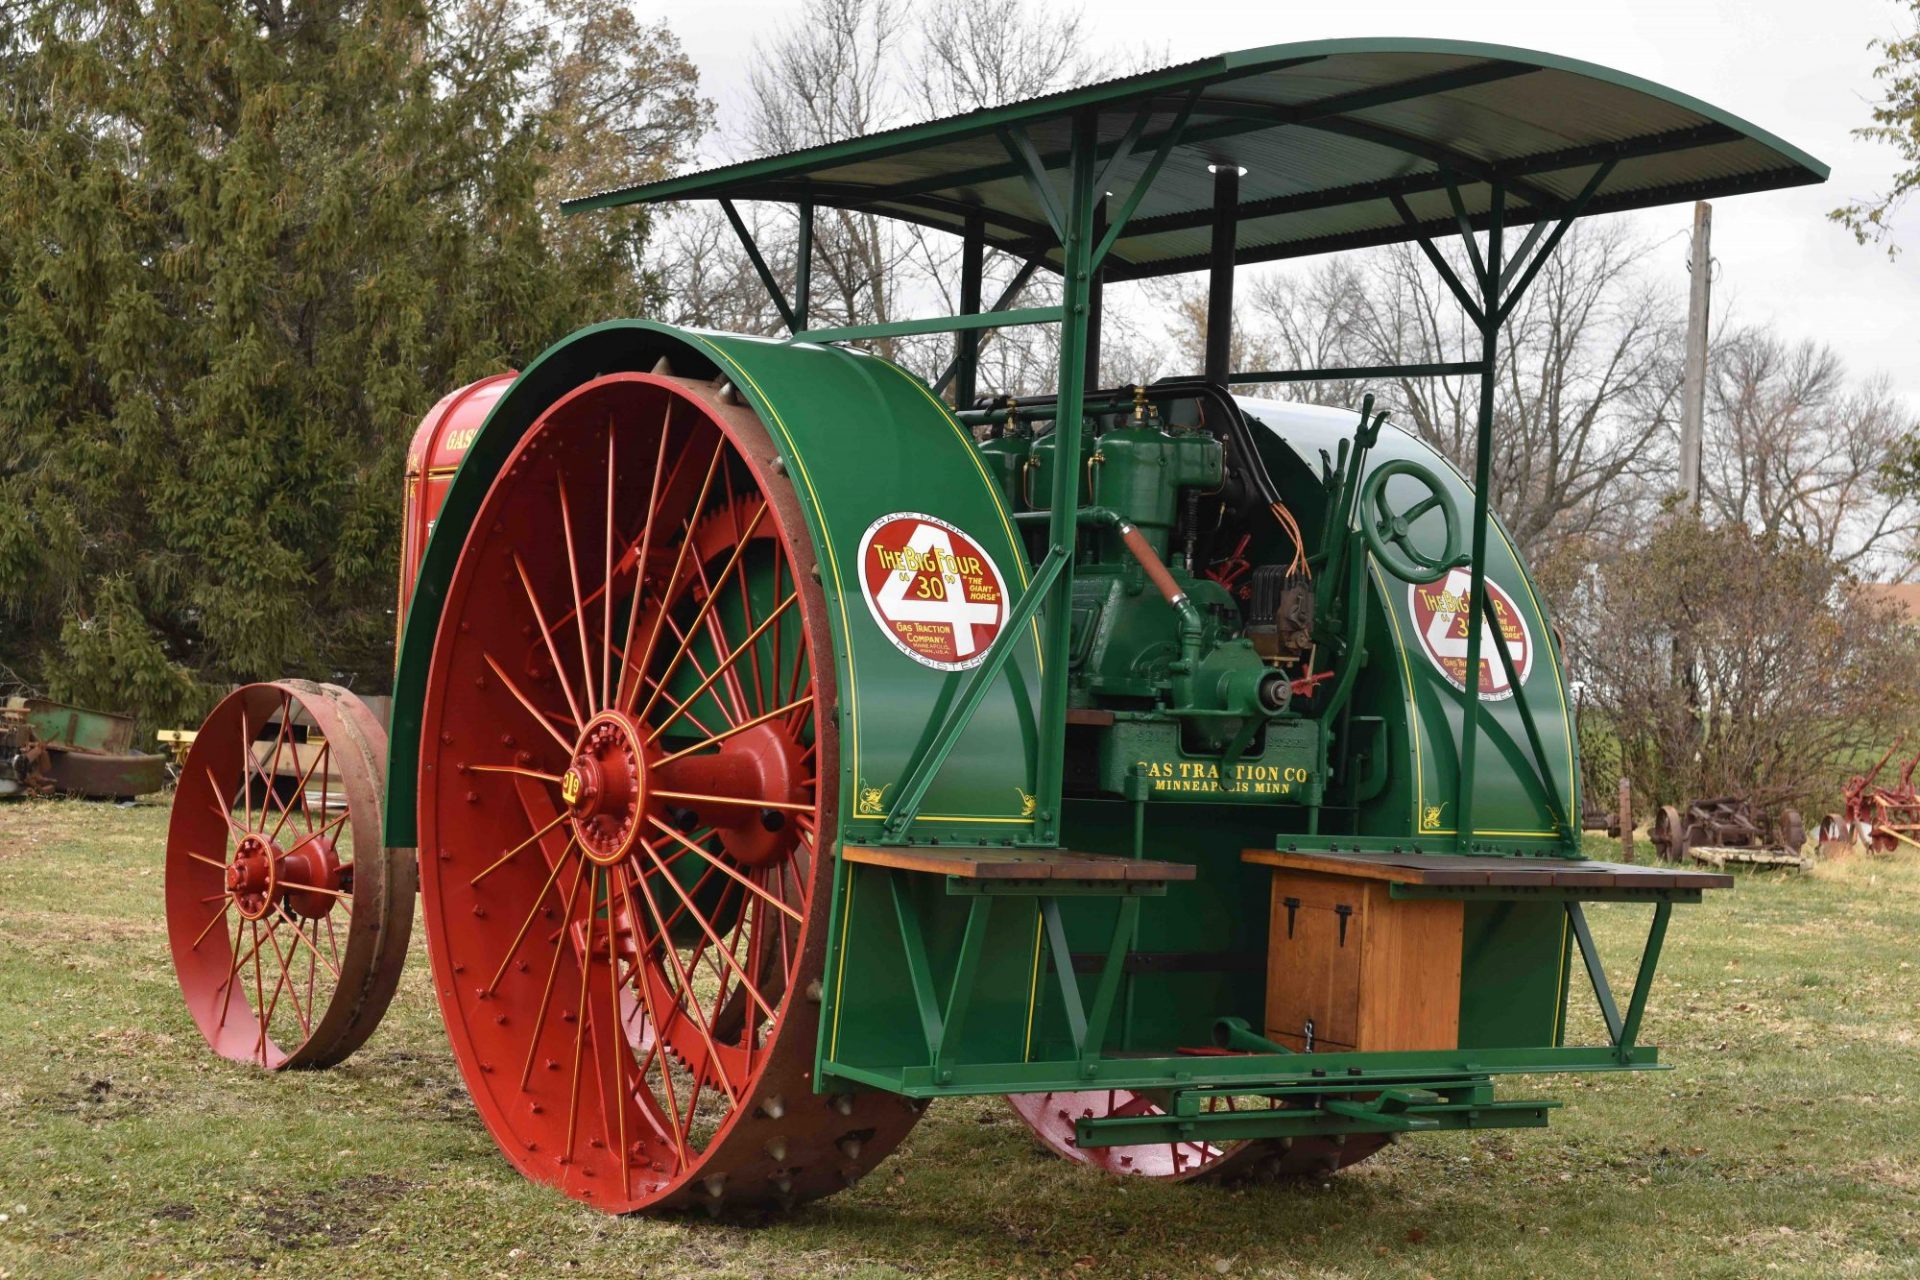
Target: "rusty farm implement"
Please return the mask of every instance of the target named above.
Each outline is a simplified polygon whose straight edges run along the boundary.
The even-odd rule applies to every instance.
[[[604,1210],[791,1204],[845,1187],[893,1150],[934,1097],[1004,1094],[1048,1150],[1098,1169],[1162,1179],[1337,1170],[1404,1133],[1546,1124],[1553,1102],[1497,1096],[1502,1077],[1660,1067],[1640,1033],[1670,913],[1727,877],[1582,859],[1576,749],[1560,651],[1520,553],[1488,510],[1497,341],[1516,302],[1579,216],[1820,181],[1825,167],[1778,139],[1692,98],[1600,67],[1520,50],[1440,41],[1350,40],[1259,49],[570,202],[572,212],[688,199],[792,205],[800,248],[785,286],[735,218],[789,334],[754,338],[620,319],[568,335],[516,374],[455,393],[429,416],[411,477],[391,742],[334,690],[286,683],[243,689],[194,743],[168,854],[168,913],[183,989],[216,1049],[266,1066],[321,1065],[357,1044],[393,989],[416,864],[435,994],[472,1100],[505,1157],[529,1177]],[[1394,242],[1418,243],[1479,336],[1475,359],[1413,368],[1238,370],[1228,353],[1237,266]],[[960,238],[959,314],[870,326],[821,320],[810,289],[812,218],[823,207],[904,219]],[[1205,368],[1141,388],[1095,381],[1104,284],[1199,270],[1212,288]],[[1361,396],[1336,410],[1237,395],[1234,387],[1408,376],[1478,380],[1477,452],[1472,482]],[[1013,398],[982,385],[981,346],[998,326],[1057,326],[1058,390]],[[1582,910],[1593,901],[1644,905],[1651,929],[1625,999],[1617,999]],[[331,755],[293,795],[253,792],[250,762],[304,719]],[[952,332],[953,365],[931,385],[855,344]],[[1566,1042],[1575,973],[1602,1012],[1604,1043]],[[1019,305],[1039,270],[1058,276],[1058,299]],[[1000,260],[1012,282],[990,303],[982,284]]]
[[[1686,806],[1662,805],[1648,835],[1660,860],[1671,864],[1690,860],[1720,867],[1730,865],[1805,867],[1809,863],[1805,851],[1808,835],[1802,816],[1792,808],[1783,809],[1776,818],[1767,816],[1747,797],[1729,796],[1689,802]]]
[[[1920,848],[1920,795],[1912,781],[1916,766],[1920,764],[1920,751],[1905,761],[1892,785],[1879,781],[1882,772],[1904,743],[1904,735],[1891,746],[1867,773],[1850,778],[1842,791],[1842,812],[1827,815],[1821,825],[1819,836],[1821,852],[1827,856],[1845,856],[1856,851],[1888,854],[1903,846]]]

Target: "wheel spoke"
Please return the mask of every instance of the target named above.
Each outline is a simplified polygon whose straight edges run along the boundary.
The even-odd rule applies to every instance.
[[[276,733],[269,767],[263,773],[264,792],[259,827],[264,828],[269,813],[268,804],[280,804],[283,819],[286,813],[286,806],[278,800],[277,789],[282,748],[290,736],[291,728],[290,696],[282,693],[280,711],[279,727]]]
[[[658,818],[648,818],[654,826],[685,846],[689,851],[702,857],[718,871],[752,892],[755,892],[773,904],[775,909],[792,916],[795,921],[804,921],[805,917],[777,898],[734,869],[722,858],[718,858],[699,845],[680,834]],[[645,841],[640,842],[663,868],[665,863],[660,861],[659,851]],[[676,888],[681,881],[672,881]]]
[[[679,662],[685,655],[699,629],[719,598],[718,588],[725,583],[741,560],[753,531],[767,510],[764,505],[757,510],[740,542],[735,546],[725,566],[712,584],[705,584],[703,572],[701,576],[707,592],[679,647],[665,665],[658,679],[659,686],[666,685]],[[636,719],[647,721],[655,700],[651,699],[636,715]]]
[[[307,1007],[309,1011],[313,1010],[318,966],[318,958],[317,938],[319,922],[316,920],[312,922],[313,937],[310,941],[308,960],[307,991]],[[329,926],[331,929],[331,922],[329,917]]]
[[[490,995],[495,991],[513,957],[541,909],[547,895],[566,863],[567,854],[576,847],[577,841],[570,839],[566,848],[554,862],[547,879],[534,899],[527,915],[501,960],[498,968],[483,992]]]
[[[694,566],[699,587],[706,597],[703,603],[704,626],[708,643],[714,655],[719,655],[731,648],[718,608],[709,607],[718,604],[718,593],[715,586],[707,581],[703,560],[696,556]],[[726,693],[737,717],[744,718],[750,715],[736,675],[728,671],[724,661],[716,666],[716,674],[727,674]],[[702,622],[697,615],[686,635],[681,637],[682,643],[690,645],[689,637],[698,632]],[[737,542],[735,550],[736,555],[744,555],[745,542]],[[662,679],[671,674],[673,668],[670,664]],[[687,655],[690,660],[693,656],[690,650]],[[737,581],[744,575],[735,575]]]
[[[630,670],[637,677],[644,677],[644,671],[626,662],[626,655],[632,654],[635,637],[635,628],[642,608],[647,562],[651,548],[651,536],[661,497],[661,477],[665,462],[672,411],[672,401],[668,400],[659,430],[660,440],[648,496],[644,511],[645,518],[634,564],[634,588],[622,647],[623,667],[616,705],[629,705],[624,687]],[[675,473],[677,479],[680,465],[677,461]]]
[[[231,797],[224,790],[209,765],[205,770],[206,775],[214,793],[215,800],[210,802],[210,807],[221,816],[230,831],[243,837],[249,834],[247,827],[235,821],[231,813],[230,802]]]
[[[716,698],[712,702],[713,708],[728,726],[738,723],[738,705]],[[696,653],[690,651],[687,660],[697,676],[704,680],[708,679],[710,674]],[[649,678],[648,682],[655,691],[655,696],[677,706],[665,685]],[[688,633],[682,631],[677,622],[668,615],[665,622],[677,642],[684,642]]]
[[[306,939],[305,934],[296,929],[295,934],[312,949],[313,953],[324,963],[337,982],[341,976],[339,969],[321,953],[313,943]],[[284,914],[284,904],[275,909],[283,919],[292,920]]]
[[[230,990],[233,982],[237,979],[244,983],[244,979],[240,976],[244,965],[256,954],[259,944],[256,930],[254,946],[243,954],[240,949],[241,936],[254,923],[243,918],[236,921],[236,933],[232,950],[235,958],[226,979],[215,994],[220,994]],[[240,988],[244,992],[244,985]]]
[[[262,938],[259,928],[259,923],[256,919],[252,924],[254,939],[252,951],[256,993],[256,1000],[253,1007],[256,1019],[260,1016],[259,1011],[265,1004],[262,970],[259,954]],[[263,1022],[260,1027],[262,1040],[259,1051],[262,1063],[265,1064],[264,1039],[265,1030]]]
[[[323,743],[321,754],[326,765],[321,772],[322,781],[321,796],[321,821],[324,829],[330,796],[329,791],[332,762],[331,757],[331,742]],[[308,834],[313,832],[313,823],[309,814],[308,825]]]
[[[572,1160],[578,1122],[579,1078],[586,1024],[585,1013],[591,966],[591,946],[584,948],[580,968],[580,986],[575,1021],[576,1030],[568,1108],[568,1123],[564,1157],[568,1163]],[[582,922],[583,935],[590,944],[595,899],[598,893],[599,873],[596,869],[590,881],[587,906]]]
[[[574,694],[554,641],[553,632],[558,623],[551,627],[546,621],[522,559],[516,550],[511,558],[524,590],[535,628],[539,631],[550,659],[554,667],[555,679],[567,701],[576,730],[583,728],[586,719]]]
[[[514,766],[488,765],[467,765],[468,770],[472,772],[514,775],[528,778],[555,785],[559,785],[563,781],[560,775]]]
[[[610,412],[607,422],[607,449],[604,572],[602,591],[603,635],[601,689],[599,707],[611,707],[611,681],[613,650],[612,629],[613,607],[613,576],[615,533],[615,493],[616,461],[614,419]],[[623,1182],[626,1167],[623,1162]]]
[[[593,687],[593,676],[584,603],[577,562],[577,556],[566,483],[564,473],[556,473],[556,481],[574,610],[575,630],[578,636],[583,666],[581,680],[590,700]]]
[[[310,885],[300,884],[293,891],[303,893],[316,893],[342,900],[343,904],[351,903],[352,895],[347,892],[317,885]]]
[[[523,841],[509,850],[472,878],[469,883],[477,886],[479,882],[517,854],[551,831],[568,817],[567,811],[563,811],[543,826],[537,829]]]
[[[754,651],[760,638],[799,597],[796,592],[787,596],[776,609],[723,658],[712,674],[708,675],[676,709],[654,727],[647,740],[650,743],[658,741],[668,725],[680,715],[685,706],[696,702],[707,690],[721,673],[732,668],[743,652]],[[758,683],[757,658],[754,670],[756,687]]]
[[[689,973],[682,964],[670,934],[662,922],[664,917],[645,877],[634,877],[633,881],[639,889],[655,922],[661,926],[658,934],[663,954],[668,958],[678,980],[682,999],[694,1005],[691,1015],[682,1011],[698,1032],[730,1102],[738,1105],[738,1091],[726,1073],[711,1033],[710,1020],[701,1018],[697,996]],[[688,1114],[690,1119],[698,1093],[688,1101]],[[664,1035],[666,1031],[664,1024],[656,1024],[655,1035]],[[669,882],[678,884],[668,875]]]
[[[703,733],[710,734],[714,731],[690,711],[691,702],[683,703],[675,699],[672,694],[654,683],[649,676],[644,682],[657,689],[661,697],[677,712],[684,713],[690,722]],[[730,725],[734,722],[725,707],[717,703],[726,723]]]
[[[746,574],[736,576],[741,601],[742,625],[757,634],[749,584]],[[749,650],[750,667],[754,696],[747,704],[753,713],[766,709],[760,689],[760,674],[759,653],[756,647]],[[737,532],[739,507],[737,502],[730,501],[729,508],[734,517]],[[772,543],[777,547],[779,541],[775,538]],[[744,543],[744,534],[740,539]],[[745,706],[742,712],[747,714]]]
[[[554,739],[571,757],[573,745],[550,724],[546,713],[541,713],[489,653],[483,655],[486,663],[515,699]]]
[[[703,510],[726,446],[725,438],[717,439],[701,488],[688,517],[672,569],[660,594],[659,616],[648,632],[646,644],[635,670],[639,675],[649,672],[659,638],[669,616],[669,608],[685,564],[687,553],[693,542],[699,514]],[[631,710],[640,695],[638,674],[623,709]],[[664,673],[656,683],[655,698],[667,681]],[[642,597],[636,589],[636,610]],[[643,720],[647,717],[642,713],[635,718]]]
[[[280,973],[272,994],[263,1011],[258,1014],[259,1031],[255,1049],[263,1066],[267,1064],[267,1045],[270,1025],[281,995],[286,990],[289,979],[289,972],[285,957],[274,934],[274,927],[269,924],[266,935],[280,968]]]
[[[812,695],[808,694],[793,702],[774,709],[660,758],[653,762],[653,767],[658,768],[728,739],[735,735],[794,711],[798,707],[812,702]]]
[[[804,916],[743,875],[723,860],[702,847],[689,841],[676,830],[656,819],[649,817],[654,826],[747,888],[765,899],[797,921],[804,921]],[[658,860],[657,852],[643,838],[640,843]],[[678,882],[669,877],[677,889]]]
[[[799,813],[812,813],[817,806],[809,803],[764,800],[747,797],[682,792],[655,788],[650,793],[653,797],[696,803],[705,803],[748,808],[766,809]]]
[[[197,950],[200,943],[211,930],[224,919],[232,906],[233,900],[222,895],[223,905],[200,931],[190,945],[190,950]]]
[[[536,1014],[520,1084],[523,1091],[529,1088],[533,1063],[536,1056],[547,1009],[550,1003],[561,956],[566,948],[569,923],[588,860],[583,857],[575,865],[574,876],[562,909],[560,928],[555,937],[554,951],[540,1001],[536,1007]]]
[[[614,1108],[618,1132],[616,1150],[619,1159],[623,1197],[630,1195],[630,1155],[626,1139],[626,1081],[620,1065],[627,1054],[627,1044],[620,1015],[619,974],[614,925],[612,872],[610,868],[606,877],[608,886],[607,929],[607,953],[609,980],[610,1018],[604,1038],[608,1046]],[[613,496],[609,479],[609,506]],[[608,436],[611,443],[611,422]]]
[[[677,1094],[670,1066],[664,1052],[665,1025],[655,1009],[650,982],[644,972],[638,972],[636,982],[642,1005],[653,1029],[655,1044],[648,1061],[658,1058],[661,1064],[660,1071],[667,1103],[669,1124],[678,1163],[676,1171],[687,1164],[686,1135],[680,1120]],[[632,893],[632,875],[624,872],[621,876],[621,891],[627,902],[629,912],[638,926],[640,915]],[[640,1068],[640,1087],[646,1088],[645,1063]],[[689,1098],[688,1121],[690,1125],[693,1099]],[[669,941],[663,941],[663,945],[671,945]]]
[[[336,818],[323,824],[317,830],[309,832],[280,854],[276,861],[283,860],[313,840],[326,838],[330,830],[337,832],[347,822],[351,815],[350,810],[345,810]]]
[[[321,759],[322,752],[315,752],[312,759],[298,781],[296,795],[304,812],[305,806],[306,787],[313,771]],[[276,841],[286,822],[289,813],[284,808],[281,817],[267,840],[270,845]],[[307,829],[311,830],[310,816]]]

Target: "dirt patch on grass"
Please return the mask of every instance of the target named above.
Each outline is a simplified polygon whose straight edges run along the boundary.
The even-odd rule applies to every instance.
[[[276,1248],[339,1247],[351,1244],[363,1237],[380,1220],[388,1203],[404,1196],[417,1184],[396,1177],[375,1174],[350,1177],[330,1188],[293,1193],[264,1191],[263,1229]]]

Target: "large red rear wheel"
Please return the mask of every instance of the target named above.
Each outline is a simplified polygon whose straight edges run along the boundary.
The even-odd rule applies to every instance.
[[[345,689],[298,680],[243,686],[221,702],[204,722],[184,763],[171,811],[165,868],[167,925],[177,976],[195,1023],[218,1054],[269,1068],[324,1067],[343,1060],[372,1033],[395,991],[408,945],[415,893],[414,860],[383,848],[379,826],[386,755],[386,733],[365,705]]]
[[[661,375],[615,374],[581,385],[553,406],[520,441],[487,494],[449,585],[424,706],[419,804],[423,894],[436,987],[457,1058],[482,1117],[504,1152],[526,1175],[609,1212],[684,1205],[783,1204],[836,1191],[884,1156],[912,1126],[919,1109],[891,1095],[820,1096],[811,1088],[838,773],[831,656],[807,530],[760,421],[710,386]]]
[[[1149,1095],[1129,1090],[1098,1089],[1070,1092],[1009,1095],[1008,1101],[1045,1147],[1064,1158],[1109,1173],[1179,1182],[1215,1178],[1281,1177],[1331,1174],[1376,1152],[1387,1143],[1382,1135],[1353,1135],[1275,1140],[1257,1140],[1220,1144],[1196,1141],[1085,1148],[1075,1142],[1075,1125],[1081,1119],[1163,1114],[1163,1110]],[[1242,1104],[1225,1097],[1211,1100],[1208,1109],[1272,1105],[1265,1100],[1251,1099]]]

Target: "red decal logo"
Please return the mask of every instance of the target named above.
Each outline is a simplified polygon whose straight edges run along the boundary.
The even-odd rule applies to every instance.
[[[861,589],[876,623],[898,649],[917,662],[939,670],[962,670],[979,665],[1006,621],[1008,610],[1005,582],[993,560],[977,542],[953,524],[922,513],[903,512],[881,517],[866,529],[858,553]]]
[[[1455,569],[1433,583],[1409,585],[1408,607],[1421,647],[1433,664],[1456,689],[1466,689],[1466,676],[1471,576],[1467,569]],[[1489,577],[1486,584],[1489,601],[1520,681],[1528,679],[1534,659],[1534,643],[1526,621],[1511,596]],[[1513,688],[1497,648],[1492,628],[1482,625],[1477,692],[1482,701],[1498,701],[1512,697]]]

